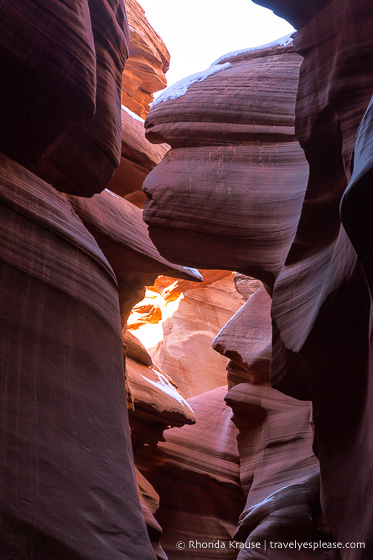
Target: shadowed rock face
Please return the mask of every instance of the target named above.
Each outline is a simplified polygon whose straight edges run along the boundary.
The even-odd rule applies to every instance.
[[[317,520],[312,518],[311,508],[305,499],[309,478],[319,474],[319,464],[312,450],[313,435],[310,404],[295,400],[276,391],[269,386],[240,383],[232,388],[226,396],[226,402],[234,411],[233,421],[240,430],[237,438],[240,458],[240,474],[241,484],[247,498],[246,505],[241,515],[235,539],[242,542],[260,541],[263,548],[263,539],[285,541],[300,538],[308,540],[318,534],[317,541],[321,536],[321,532],[317,532]],[[319,495],[314,496],[314,508],[319,502]],[[281,558],[273,551],[268,557]],[[302,512],[300,505],[306,501]],[[238,558],[250,558],[244,554]]]
[[[365,549],[343,549],[339,556],[344,560],[369,559],[372,554],[372,450],[371,325],[371,202],[371,106],[363,119],[373,91],[372,63],[373,59],[373,6],[369,0],[297,3],[279,1],[270,3],[279,14],[294,13],[301,29],[294,35],[294,49],[305,58],[301,66],[296,108],[296,134],[309,165],[309,179],[305,189],[305,176],[293,169],[293,183],[282,179],[282,163],[278,158],[277,190],[268,168],[269,159],[262,159],[264,172],[255,180],[247,181],[247,198],[234,198],[245,191],[234,187],[242,179],[244,166],[235,176],[233,167],[225,174],[228,165],[237,165],[237,150],[222,126],[236,106],[227,102],[219,112],[219,101],[214,106],[213,93],[220,100],[220,84],[225,81],[233,84],[238,65],[269,62],[273,52],[237,62],[191,86],[183,96],[157,103],[146,122],[152,141],[168,141],[172,148],[163,163],[149,175],[144,187],[150,198],[144,213],[155,243],[165,255],[175,255],[180,248],[190,264],[234,269],[260,278],[272,295],[273,342],[270,379],[275,387],[293,397],[312,401],[315,430],[315,451],[320,461],[322,525],[333,541],[365,542]],[[305,514],[315,498],[313,489],[302,502]],[[172,110],[182,123],[190,105],[188,124],[179,126],[172,118]],[[246,320],[247,303],[239,313],[241,333]],[[236,349],[222,338],[222,351],[233,353]],[[220,146],[214,149],[211,130],[218,131]],[[247,97],[247,118],[261,112],[253,110]],[[244,121],[237,119],[236,139],[241,133]],[[166,240],[167,228],[177,231],[172,240]],[[280,68],[290,53],[278,55]],[[262,158],[269,144],[259,143]],[[246,150],[246,138],[241,137],[239,149]],[[247,162],[255,169],[256,158],[246,157]],[[265,211],[259,212],[264,199],[268,204]],[[209,106],[205,101],[209,87],[211,93]],[[279,228],[277,209],[284,220]],[[241,101],[239,84],[235,84],[238,92],[236,99]],[[356,132],[355,158],[351,161]],[[263,83],[257,79],[258,94]],[[261,142],[269,137],[262,134]]]
[[[160,496],[160,508],[156,515],[163,529],[162,546],[170,559],[183,558],[215,558],[234,559],[237,555],[237,550],[177,550],[176,543],[181,540],[185,542],[187,549],[189,540],[211,541],[220,540],[227,544],[233,538],[238,516],[244,505],[244,500],[239,479],[239,458],[235,439],[237,430],[231,420],[231,411],[224,403],[225,387],[221,387],[188,400],[195,413],[197,422],[194,426],[185,426],[179,429],[172,429],[165,432],[165,443],[161,443],[156,447],[143,449],[135,454],[136,463],[141,471],[150,481]]]
[[[342,222],[356,251],[362,265],[370,289],[371,297],[373,293],[373,271],[371,255],[371,249],[373,241],[372,220],[372,195],[373,145],[373,101],[372,99],[359,127],[356,138],[353,155],[353,170],[350,182],[342,198],[341,207],[341,214]]]
[[[306,2],[302,0],[252,0],[257,4],[270,9],[277,15],[287,20],[297,29],[303,26],[319,12],[323,10],[332,0],[310,0]]]
[[[195,274],[162,258],[149,239],[140,210],[110,192],[103,194],[103,204],[64,197],[55,189],[87,197],[105,188],[122,156],[126,181],[117,188],[124,194],[139,188],[145,175],[158,163],[167,147],[150,145],[145,139],[143,125],[121,109],[122,70],[128,53],[128,28],[123,0],[55,1],[19,5],[0,5],[0,55],[3,72],[0,145],[0,182],[0,315],[0,373],[2,406],[0,462],[0,555],[1,559],[74,560],[166,559],[159,542],[161,531],[143,490],[140,503],[136,488],[125,383],[120,308],[124,319],[132,304],[141,299],[144,282],[163,272],[191,279]],[[133,374],[127,369],[136,410],[151,419],[151,428],[157,420],[162,428],[194,421],[193,413],[168,377],[149,364]],[[101,244],[102,250],[72,208],[73,202]],[[135,348],[134,355],[144,357],[145,352]],[[118,280],[104,254],[111,260]]]
[[[152,285],[157,276],[163,273],[190,280],[200,281],[201,277],[197,271],[171,263],[161,256],[149,237],[146,225],[143,221],[141,210],[122,198],[107,190],[90,199],[68,196],[72,206],[87,228],[94,236],[100,247],[109,261],[116,275],[118,282],[119,297],[122,321],[122,325],[125,325],[132,307],[143,298],[146,285]]]
[[[369,139],[364,142],[368,149],[361,161],[361,138],[359,134],[356,146],[357,162],[350,188],[346,193],[342,208],[343,226],[340,221],[339,210],[342,197],[350,178],[350,162],[355,136],[370,99],[373,86],[372,73],[367,71],[373,61],[373,40],[369,30],[373,24],[373,7],[369,1],[332,2],[297,33],[294,39],[295,49],[303,55],[296,113],[296,131],[310,166],[310,178],[295,240],[273,292],[274,344],[272,367],[272,380],[276,387],[294,396],[312,398],[314,408],[315,446],[321,465],[322,507],[335,540],[365,542],[366,550],[342,550],[342,559],[368,558],[372,548],[372,518],[361,512],[371,511],[372,481],[368,458],[372,455],[371,427],[372,423],[370,346],[371,326],[371,306],[369,290],[354,248],[344,229],[344,223],[365,267],[367,246],[371,245],[367,216],[370,206],[370,196],[364,196],[357,205],[352,195],[356,177],[368,167]],[[367,119],[359,131],[364,134]],[[334,482],[338,471],[338,485]]]
[[[122,72],[128,53],[128,30],[124,3],[119,0],[88,0],[91,30],[96,57],[93,70],[96,74],[96,87],[94,99],[94,114],[90,120],[79,117],[56,140],[43,155],[32,169],[45,180],[61,191],[80,196],[90,196],[103,190],[107,185],[120,161],[121,120],[120,111],[120,88]],[[60,83],[59,87],[63,90],[64,83]]]
[[[238,559],[251,558],[250,542],[261,543],[255,553],[258,558],[285,558],[283,551],[271,550],[267,553],[265,541],[313,540],[323,538],[318,527],[320,520],[315,513],[319,510],[319,463],[312,450],[313,434],[311,404],[291,398],[273,389],[269,383],[271,352],[271,326],[270,309],[271,299],[262,286],[248,300],[223,328],[214,341],[214,349],[231,358],[227,368],[231,388],[224,399],[234,412],[232,419],[239,431],[237,438],[240,461],[240,481],[247,500],[240,518],[235,538],[246,546],[239,554]]]
[[[230,359],[227,366],[229,386],[235,385],[243,381],[256,384],[269,383],[270,365],[272,342],[272,332],[270,316],[271,299],[262,285],[237,312],[221,330],[213,342],[213,349]]]
[[[26,558],[62,560],[134,559],[154,559],[140,508],[134,476],[123,373],[123,348],[116,281],[113,271],[93,238],[76,216],[67,200],[49,185],[5,156],[1,156],[0,203],[1,220],[0,249],[1,266],[0,309],[1,314],[0,333],[2,349],[0,359],[2,405],[0,471],[1,476],[0,507],[1,528],[0,555],[5,560]]]
[[[146,120],[147,137],[154,142],[168,142],[172,148],[158,167],[147,176],[143,187],[150,200],[145,206],[144,218],[150,227],[150,235],[163,254],[177,262],[182,260],[192,266],[235,270],[258,277],[270,287],[280,271],[294,236],[307,180],[308,170],[303,154],[294,136],[294,110],[300,58],[289,45],[284,44],[231,57],[222,57],[215,73],[203,80],[190,85],[185,94],[175,98],[175,89],[164,93],[153,106]]]
[[[2,87],[0,149],[24,165],[35,162],[62,131],[78,120],[88,120],[93,116],[95,109],[96,85],[96,60],[89,8],[85,0],[67,0],[63,5],[45,0],[37,3],[30,0],[18,5],[2,2],[0,9],[0,48],[2,68]],[[40,41],[40,31],[44,28],[43,42]]]
[[[107,187],[118,195],[124,196],[141,189],[144,180],[146,176],[163,158],[169,147],[167,144],[155,145],[151,144],[145,137],[144,123],[136,119],[122,107],[121,113],[122,129],[122,138],[121,157],[119,166],[115,171],[114,176]]]

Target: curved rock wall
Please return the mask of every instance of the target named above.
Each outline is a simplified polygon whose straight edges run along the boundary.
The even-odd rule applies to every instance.
[[[69,559],[87,559],[154,558],[146,533],[135,486],[123,373],[123,350],[116,279],[108,262],[65,198],[29,171],[1,155],[1,281],[0,290],[1,326],[1,392],[2,402],[0,471],[1,475],[0,513],[1,523],[0,549],[2,558]]]
[[[272,297],[272,357],[269,369],[269,339],[264,328],[253,347],[249,348],[250,307],[259,295],[248,301],[227,327],[214,344],[231,359],[232,385],[244,380],[263,383],[269,372],[272,385],[292,397],[313,401],[314,449],[320,461],[321,483],[321,508],[308,527],[310,537],[320,531],[332,541],[365,543],[365,548],[340,550],[342,560],[370,558],[372,549],[371,486],[371,355],[371,215],[370,175],[371,161],[371,106],[363,117],[372,95],[372,36],[373,8],[369,0],[302,3],[280,0],[263,3],[301,27],[294,37],[294,50],[303,57],[297,94],[295,131],[308,163],[303,158],[291,130],[296,88],[295,70],[301,61],[288,44],[222,58],[205,73],[185,81],[161,95],[146,121],[148,138],[155,142],[166,141],[172,146],[164,161],[147,178],[143,187],[149,198],[144,212],[153,240],[163,254],[178,260],[180,250],[189,265],[238,270],[261,279]],[[264,523],[264,529],[255,534],[256,523],[275,511],[267,505],[277,501],[285,516],[292,492],[305,520],[316,513],[318,500],[317,477],[305,469],[301,486],[283,491],[261,505],[259,518],[248,517],[248,532],[254,535],[280,535],[279,527]],[[259,360],[258,377],[254,375],[255,358]],[[271,109],[266,105],[267,93],[271,92]],[[238,384],[230,390],[238,392]],[[354,156],[351,160],[357,131]]]
[[[122,85],[122,103],[136,114],[145,119],[154,98],[153,93],[165,88],[167,84],[165,74],[169,67],[170,55],[163,41],[147,21],[144,10],[136,0],[126,0],[126,6],[130,33],[129,50],[129,57],[123,74]]]
[[[151,363],[144,365],[127,358],[126,382],[120,310],[124,322],[134,302],[141,299],[145,283],[152,282],[161,272],[188,280],[201,278],[195,271],[170,263],[161,257],[149,238],[140,210],[108,190],[90,201],[60,194],[57,190],[87,197],[105,189],[122,154],[122,174],[113,183],[122,195],[139,189],[146,174],[160,161],[168,146],[152,147],[145,139],[143,125],[129,111],[121,110],[121,87],[123,66],[128,54],[128,29],[124,3],[117,0],[74,0],[63,2],[26,2],[22,6],[0,5],[0,56],[3,72],[0,143],[0,205],[1,218],[0,247],[0,335],[1,339],[0,372],[2,409],[0,427],[0,516],[1,520],[0,553],[1,559],[101,560],[166,558],[159,541],[162,530],[153,515],[157,507],[156,492],[140,477],[136,486],[132,448],[140,438],[135,428],[130,436],[128,406],[133,427],[141,426],[141,445],[148,441],[146,429],[159,423],[159,439],[166,428],[195,422],[193,411],[168,376]],[[132,340],[132,357],[144,360],[145,351]],[[144,65],[151,54],[143,48]],[[144,20],[143,26],[152,38],[152,31]],[[164,51],[163,72],[168,67]]]
[[[308,395],[314,400],[315,444],[321,467],[322,506],[334,538],[343,541],[366,542],[366,550],[342,551],[341,558],[368,558],[372,547],[372,519],[359,512],[371,510],[371,476],[366,462],[372,451],[371,432],[370,346],[371,320],[370,294],[355,251],[340,220],[339,211],[342,196],[350,179],[350,162],[356,132],[369,102],[373,88],[372,75],[365,70],[373,59],[372,37],[368,29],[373,21],[373,11],[370,3],[362,0],[356,3],[348,1],[341,3],[333,2],[299,31],[294,39],[295,48],[303,55],[296,112],[297,133],[310,165],[310,178],[296,237],[285,266],[274,289],[273,305],[274,329],[273,381],[277,387],[295,396]],[[365,248],[370,245],[369,233],[364,240]],[[291,293],[294,304],[290,306],[286,304]],[[335,474],[337,470],[340,483],[335,486]],[[348,230],[350,223],[347,216],[344,220]],[[369,208],[369,196],[363,207]],[[360,381],[351,383],[356,374]],[[348,497],[343,489],[348,485]],[[310,224],[317,224],[316,232]],[[345,212],[349,206],[346,197]],[[361,223],[365,220],[363,209]]]
[[[155,487],[160,496],[160,508],[156,515],[163,528],[162,546],[170,559],[185,558],[223,558],[221,549],[195,550],[189,548],[189,540],[208,542],[220,540],[226,542],[232,539],[236,529],[237,520],[244,504],[244,499],[239,478],[239,458],[235,439],[237,431],[231,420],[231,412],[224,402],[225,387],[221,387],[188,400],[196,415],[196,426],[185,426],[179,429],[174,428],[165,432],[165,442],[160,444],[155,448],[147,448],[135,453],[135,460],[140,469]],[[237,555],[235,548],[224,552],[224,558],[233,560]],[[185,550],[175,547],[178,540],[187,544]]]
[[[244,300],[236,291],[232,279],[232,274],[227,273],[224,277],[211,282],[209,285],[197,284],[183,292],[183,297],[176,312],[163,323],[163,339],[152,352],[153,358],[159,367],[170,373],[180,389],[188,399],[223,385],[227,382],[226,364],[227,360],[215,352],[211,347],[213,339],[234,312],[240,308]]]
[[[280,271],[295,233],[308,175],[308,168],[302,151],[294,135],[294,111],[299,69],[301,58],[292,51],[291,41],[286,40],[272,47],[258,50],[251,49],[236,56],[223,57],[194,83],[185,82],[171,88],[158,97],[145,122],[147,137],[154,142],[167,142],[172,147],[160,164],[144,181],[144,190],[150,200],[145,204],[144,219],[149,224],[151,237],[169,259],[176,261],[182,259],[191,266],[234,270],[257,277],[271,287]]]

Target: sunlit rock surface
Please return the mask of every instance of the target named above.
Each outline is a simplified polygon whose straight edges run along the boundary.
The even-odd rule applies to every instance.
[[[163,41],[150,25],[140,4],[135,0],[126,0],[126,7],[130,32],[129,55],[123,75],[122,86],[122,103],[131,110],[144,119],[149,111],[150,104],[153,100],[153,94],[167,86],[165,75],[169,67],[170,55]]]
[[[155,365],[146,366],[127,357],[126,362],[126,371],[129,388],[133,402],[133,410],[129,412],[133,446],[135,450],[145,444],[155,444],[163,439],[163,430],[176,426],[180,427],[186,424],[195,424],[195,418],[192,407],[188,403],[178,389],[173,380]]]
[[[123,347],[116,280],[112,269],[93,238],[73,211],[68,201],[50,186],[21,166],[2,155],[0,159],[0,192],[1,230],[0,237],[1,281],[0,287],[1,391],[2,404],[0,469],[2,481],[0,495],[1,540],[0,549],[3,560],[32,558],[79,559],[90,560],[132,558],[154,559],[141,512],[134,476],[123,373]]]
[[[91,199],[68,196],[72,206],[87,228],[94,236],[103,252],[110,263],[117,277],[122,320],[124,327],[133,305],[142,299],[146,285],[151,285],[159,274],[163,273],[182,278],[200,280],[201,278],[198,272],[169,262],[161,256],[149,238],[147,228],[142,219],[141,210],[122,198],[109,191],[108,189]]]
[[[236,292],[232,278],[233,274],[226,273],[224,277],[213,281],[205,287],[200,287],[196,282],[195,287],[183,291],[183,296],[175,313],[163,323],[163,338],[152,352],[153,358],[156,364],[170,374],[182,392],[189,398],[213,389],[227,382],[226,364],[227,360],[212,349],[212,341],[219,331],[244,302],[243,298]],[[183,281],[179,281],[175,289],[180,289]]]
[[[150,235],[162,253],[172,260],[201,268],[231,269],[259,278],[271,287],[280,271],[294,237],[308,177],[308,166],[294,134],[295,101],[301,57],[293,51],[291,41],[287,38],[276,45],[261,49],[251,49],[241,54],[223,56],[213,68],[214,73],[198,80],[187,87],[188,81],[163,92],[151,109],[145,123],[148,139],[154,142],[166,142],[172,146],[164,159],[146,178],[143,188],[150,199],[145,205],[144,218],[150,227]]]
[[[371,283],[370,159],[370,108],[361,125],[355,145],[356,162],[351,159],[356,133],[369,103],[373,88],[371,68],[373,55],[372,33],[373,7],[367,0],[299,3],[279,0],[270,4],[281,15],[295,14],[293,21],[301,29],[294,35],[294,50],[305,59],[301,66],[296,108],[296,134],[309,165],[309,179],[303,156],[297,159],[293,150],[288,150],[282,161],[279,155],[287,143],[278,141],[275,159],[266,156],[272,134],[290,140],[291,133],[282,117],[294,114],[295,78],[291,89],[288,58],[300,64],[298,55],[288,52],[291,46],[273,47],[219,60],[217,66],[161,96],[146,120],[149,139],[155,142],[167,141],[172,148],[161,165],[147,177],[144,188],[149,197],[145,213],[152,237],[162,253],[175,259],[182,254],[189,265],[234,269],[261,279],[272,296],[273,342],[270,377],[274,386],[292,397],[313,401],[315,433],[314,449],[321,463],[321,502],[325,533],[334,541],[365,542],[365,549],[343,549],[340,554],[343,560],[369,558],[372,553],[372,524],[371,510],[372,482],[370,465],[372,412],[370,343],[371,333],[371,297],[367,281]],[[265,87],[272,55],[276,57],[277,78],[271,73],[271,108],[281,107],[275,117],[266,104]],[[238,315],[237,330],[243,332],[249,301]],[[222,352],[234,352],[235,341],[223,340]],[[245,149],[245,163],[238,167],[236,155]],[[240,357],[248,365],[245,344],[242,340]],[[288,113],[283,109],[284,98],[289,102],[292,94],[293,103]],[[249,157],[250,149],[258,149],[258,158]],[[340,215],[341,199],[350,181],[350,185],[342,201],[342,226]],[[255,174],[257,162],[262,163],[260,176]],[[246,74],[234,81],[245,64]],[[269,360],[268,345],[261,364]],[[236,107],[246,108],[237,119]],[[313,498],[307,496],[302,504],[311,504]],[[256,93],[261,101],[260,107],[254,104]],[[278,164],[272,175],[270,163]],[[226,328],[234,335],[232,323]],[[270,120],[271,130],[264,127]],[[254,67],[262,72],[254,75]]]
[[[125,362],[128,400],[130,404],[129,413],[133,448],[137,449],[144,445],[155,445],[159,441],[163,441],[163,431],[171,427],[180,427],[186,424],[195,424],[195,417],[192,409],[172,379],[156,365],[154,364],[150,355],[142,344],[130,331],[126,331],[123,338],[126,351],[126,358]]]

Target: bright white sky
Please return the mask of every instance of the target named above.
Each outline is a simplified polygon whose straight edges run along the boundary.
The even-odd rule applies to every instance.
[[[248,0],[138,0],[144,9],[148,20],[155,30],[162,38],[170,52],[171,58],[170,70],[166,74],[168,86],[189,75],[205,69],[221,55],[234,51],[264,44],[288,34],[293,30],[292,26],[284,20],[277,17],[269,10],[261,7]]]

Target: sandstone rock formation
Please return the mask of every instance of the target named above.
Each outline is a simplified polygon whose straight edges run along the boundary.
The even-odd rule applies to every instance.
[[[42,154],[67,127],[82,119],[88,120],[93,116],[95,109],[96,87],[96,62],[93,33],[90,18],[90,12],[87,2],[76,0],[66,1],[64,7],[46,0],[36,3],[30,0],[22,3],[22,6],[3,2],[0,7],[2,79],[2,88],[0,149],[21,163],[26,165],[37,161]],[[44,41],[40,41],[41,22],[45,23]]]
[[[155,146],[145,139],[143,120],[146,116],[153,98],[153,93],[166,86],[166,79],[165,74],[168,69],[170,56],[163,42],[148,22],[141,6],[136,0],[127,0],[126,5],[130,32],[129,49],[129,57],[122,75],[122,85],[121,100],[122,104],[121,117],[122,141],[120,164],[109,184],[109,189],[122,196],[129,197],[130,201],[142,208],[145,198],[141,190],[144,179],[151,169],[159,163],[169,148],[167,144]]]
[[[371,372],[370,359],[371,308],[369,291],[354,249],[340,221],[339,206],[350,177],[350,161],[355,135],[371,96],[373,82],[364,62],[372,59],[373,47],[371,34],[368,29],[373,21],[372,4],[363,0],[356,3],[347,0],[342,3],[332,2],[297,33],[294,40],[295,48],[305,57],[301,69],[297,108],[297,133],[310,165],[310,178],[296,237],[274,291],[272,312],[274,319],[274,347],[272,377],[276,386],[294,396],[304,395],[312,398],[314,407],[315,445],[321,466],[322,507],[335,541],[365,542],[365,550],[345,550],[340,554],[343,559],[369,558],[372,548],[372,523],[370,517],[357,513],[370,510],[371,478],[365,459],[371,455],[370,425],[372,421],[370,380]],[[359,382],[351,384],[351,371],[357,372]],[[335,486],[335,474],[338,470],[339,485]],[[349,208],[346,196],[345,215]],[[341,489],[349,487],[348,495]],[[289,296],[294,304],[288,306]],[[346,216],[347,229],[351,224]]]
[[[230,389],[226,397],[227,404],[232,407],[234,413],[233,420],[240,431],[238,438],[238,446],[240,457],[240,477],[243,490],[247,496],[247,502],[241,515],[235,538],[249,547],[249,542],[262,542],[261,552],[256,558],[290,558],[289,551],[283,556],[283,551],[263,551],[265,540],[282,542],[311,540],[318,541],[325,538],[317,528],[318,520],[315,515],[320,501],[318,481],[319,465],[312,451],[313,433],[311,419],[311,409],[309,404],[290,398],[267,386],[242,383]],[[239,553],[238,559],[250,558],[250,548]],[[317,557],[329,558],[326,553]],[[309,558],[301,554],[300,558]]]
[[[253,0],[255,3],[272,10],[279,16],[284,18],[297,28],[301,27],[327,6],[333,0],[311,0],[305,3],[300,0]]]
[[[341,216],[343,225],[356,251],[363,268],[370,289],[371,297],[373,294],[373,277],[372,262],[370,257],[373,234],[372,229],[371,211],[372,207],[372,192],[371,188],[373,160],[373,99],[372,99],[358,129],[352,157],[353,161],[352,177],[341,201]]]
[[[170,263],[160,255],[150,239],[140,210],[127,201],[108,190],[90,199],[85,199],[78,197],[68,197],[74,209],[88,229],[94,236],[113,269],[117,277],[122,321],[123,326],[125,325],[129,314],[134,304],[142,299],[145,286],[153,284],[156,277],[160,274],[164,273],[169,275],[173,274],[182,278],[200,280],[201,277],[198,272],[188,268]]]
[[[294,49],[303,57],[296,106],[296,133],[310,167],[307,187],[307,168],[291,132],[290,116],[294,110],[289,100],[295,92],[295,82],[284,80],[300,59],[286,47],[270,47],[221,58],[215,67],[161,96],[146,122],[151,141],[166,141],[173,147],[161,164],[147,177],[144,187],[150,199],[144,213],[153,239],[163,255],[174,258],[181,247],[186,263],[192,266],[231,268],[261,279],[272,296],[273,342],[270,378],[274,386],[294,398],[312,399],[315,430],[314,447],[321,464],[321,509],[313,527],[335,542],[364,542],[366,547],[341,549],[341,560],[369,559],[373,549],[371,508],[372,482],[370,463],[372,412],[370,341],[371,337],[371,264],[370,260],[371,222],[370,168],[371,164],[370,106],[360,127],[355,146],[355,159],[351,160],[356,133],[370,101],[373,88],[371,71],[373,7],[367,0],[300,3],[283,0],[259,3],[272,6],[281,15],[291,17],[300,30],[294,36]],[[249,319],[249,301],[238,314],[236,342],[222,338],[221,350],[231,354],[241,369],[242,381],[251,359],[240,334]],[[317,481],[314,475],[295,489],[296,500],[306,517],[317,501]],[[266,107],[266,92],[271,91],[272,106],[289,101],[289,111],[278,109],[282,119],[288,113],[288,125]],[[286,492],[279,492],[269,502],[278,501],[285,515],[289,504]],[[268,367],[269,351],[264,334],[257,347]],[[272,510],[265,501],[257,511],[264,517]],[[275,127],[266,129],[268,115]],[[263,101],[259,108],[255,101],[257,93]],[[266,521],[263,535],[271,533]],[[342,222],[338,211],[342,200]],[[246,161],[237,157],[245,151]],[[234,98],[230,86],[239,92]],[[272,175],[271,163],[278,163]],[[239,71],[245,71],[250,83]],[[253,530],[252,515],[248,526]],[[248,88],[255,83],[255,93]],[[291,162],[293,173],[285,162]],[[169,230],[176,232],[171,240]]]
[[[250,542],[279,541],[362,543],[366,546],[317,551],[317,557],[335,560],[370,560],[373,551],[372,470],[371,300],[372,296],[371,226],[372,112],[373,8],[369,0],[257,0],[295,24],[294,49],[289,37],[264,47],[224,55],[207,70],[181,82],[158,98],[146,120],[147,141],[141,120],[146,115],[153,92],[164,86],[169,54],[135,0],[128,0],[130,40],[124,4],[118,0],[67,0],[63,3],[27,0],[20,6],[0,5],[0,57],[3,69],[0,144],[0,266],[1,413],[0,432],[0,557],[5,560],[98,560],[186,558],[222,558],[221,549],[179,551],[174,544],[191,539]],[[165,325],[166,337],[153,356],[124,328],[130,309],[159,274],[182,278],[174,282],[162,276],[155,287],[169,302],[184,295],[177,313]],[[288,559],[289,549],[242,550],[237,558]],[[144,212],[156,250],[141,219],[139,187],[150,170],[144,188],[149,200]],[[211,269],[200,284],[188,285],[199,273],[182,265]],[[109,188],[89,201],[56,192],[90,196],[105,189],[120,162]],[[155,323],[161,315],[152,305],[142,311]],[[223,327],[214,341],[215,357],[202,347]],[[225,270],[238,270],[235,282],[239,296]],[[303,548],[298,557],[307,560],[316,554]],[[228,549],[224,558],[236,558],[238,549]],[[187,395],[196,395],[188,403],[171,376]],[[228,392],[224,402],[227,358]],[[131,445],[135,448],[137,486]]]
[[[109,189],[121,196],[125,196],[141,189],[144,180],[146,176],[163,158],[169,147],[166,143],[156,146],[150,143],[145,137],[145,131],[143,122],[123,106],[121,112],[122,140],[121,157],[119,166],[115,171],[113,177],[108,186]]]
[[[152,485],[144,477],[137,468],[135,468],[137,484],[138,484],[138,489],[142,511],[147,527],[149,537],[155,553],[158,560],[168,560],[160,543],[162,532],[162,530],[159,524],[156,520],[153,514],[159,509],[159,496]]]
[[[274,46],[221,58],[212,69],[215,73],[186,87],[172,88],[161,95],[145,121],[147,137],[154,142],[168,142],[172,148],[161,163],[144,181],[144,190],[150,199],[144,210],[144,217],[150,227],[150,235],[166,257],[175,261],[181,258],[191,266],[234,270],[259,278],[270,287],[280,271],[295,232],[308,174],[307,164],[294,134],[294,106],[301,57],[293,52],[291,43],[284,41]]]
[[[1,438],[0,470],[2,479],[0,500],[1,534],[0,555],[6,560],[13,558],[97,559],[142,558],[152,560],[154,555],[147,536],[135,485],[123,373],[123,349],[116,280],[112,269],[95,241],[74,213],[69,202],[52,187],[15,162],[2,155],[0,159],[1,257],[0,310],[2,420],[0,424]]]
[[[133,447],[137,449],[145,444],[155,444],[159,441],[163,441],[163,431],[171,427],[180,427],[186,424],[195,424],[195,418],[193,410],[172,380],[154,364],[147,366],[130,359],[126,359],[126,372],[129,389],[133,402],[133,410],[129,412]]]
[[[57,137],[55,141],[32,168],[36,173],[60,191],[80,196],[90,196],[103,190],[107,185],[120,161],[121,120],[120,111],[120,86],[122,73],[128,52],[128,30],[124,3],[119,0],[113,2],[97,0],[89,0],[89,11],[96,58],[95,72],[97,81],[94,102],[94,113],[91,119],[81,122],[82,117],[78,118],[64,133]],[[63,82],[58,86],[63,89]]]
[[[154,362],[165,371],[170,373],[178,386],[188,399],[227,383],[226,365],[227,360],[215,352],[211,346],[213,339],[226,322],[230,319],[233,313],[241,307],[243,299],[235,290],[231,274],[225,272],[225,276],[212,282],[208,286],[206,281],[200,285],[196,283],[189,283],[191,287],[182,292],[183,297],[176,312],[163,323],[163,339],[152,352]],[[184,283],[184,288],[187,281],[182,280],[177,283],[173,290],[179,291]],[[211,281],[215,277],[210,275]]]
[[[228,374],[228,381],[230,386],[243,382],[258,383],[269,383],[270,365],[272,345],[272,330],[270,316],[271,299],[262,285],[236,313],[228,323],[221,330],[213,343],[213,349],[230,359],[227,366]]]
[[[150,104],[153,100],[153,93],[165,88],[167,84],[165,74],[169,67],[170,55],[163,41],[150,25],[140,4],[135,0],[126,0],[126,6],[130,31],[129,56],[123,75],[122,84],[122,103],[131,110],[144,119],[149,111]]]
[[[221,540],[227,542],[233,538],[238,516],[244,505],[244,501],[239,478],[239,460],[235,438],[237,431],[231,420],[231,410],[225,406],[223,398],[226,391],[226,387],[221,387],[188,400],[196,415],[196,425],[165,431],[165,443],[160,443],[157,448],[145,448],[135,454],[135,460],[140,470],[150,481],[160,495],[160,508],[156,515],[163,529],[162,546],[170,559],[185,558],[219,558],[234,559],[238,555],[236,550],[225,550],[223,557],[220,549],[194,550],[180,550],[175,547],[178,541],[200,540],[205,541]]]
[[[167,147],[153,147],[145,140],[143,125],[121,109],[122,70],[128,53],[128,29],[124,4],[118,0],[42,2],[0,6],[0,56],[3,70],[0,149],[0,181],[0,209],[1,213],[0,254],[1,281],[0,288],[1,340],[0,371],[2,408],[0,462],[1,487],[0,506],[1,529],[0,555],[3,560],[34,558],[41,560],[145,559],[166,558],[160,544],[161,528],[153,516],[156,505],[147,499],[144,481],[136,485],[126,400],[132,395],[137,415],[148,395],[147,406],[156,397],[151,413],[163,420],[162,428],[194,421],[193,414],[167,376],[153,380],[146,365],[138,376],[153,389],[149,394],[127,371],[133,391],[126,393],[117,278],[99,246],[74,211],[70,201],[56,191],[88,196],[105,189],[122,154],[126,181],[116,181],[124,193],[138,189],[144,176],[161,158]],[[155,261],[162,271],[190,279],[194,274],[161,258],[149,239],[139,211],[118,197],[106,194],[121,203],[100,205],[92,221],[99,220],[92,228],[117,270],[121,289],[122,311],[133,295],[130,277],[135,282],[149,274],[153,282]],[[146,360],[147,353],[132,341],[132,356]],[[123,284],[128,280],[130,289],[126,300]],[[120,227],[130,228],[122,237]],[[119,260],[127,258],[127,269]]]

